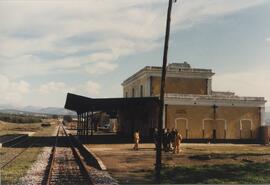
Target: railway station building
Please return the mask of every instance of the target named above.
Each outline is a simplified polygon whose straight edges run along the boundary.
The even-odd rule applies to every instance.
[[[163,117],[163,128],[171,129],[176,128],[186,140],[207,140],[211,139],[220,140],[257,140],[261,138],[260,128],[265,125],[264,121],[265,103],[264,97],[241,97],[232,92],[218,92],[212,90],[212,79],[214,75],[211,69],[204,69],[192,68],[187,62],[182,63],[171,63],[167,67],[164,108]],[[146,66],[122,82],[123,90],[123,98],[116,98],[94,99],[72,94],[68,94],[65,108],[76,111],[78,115],[78,135],[85,135],[85,128],[88,128],[91,112],[95,111],[114,112],[116,113],[118,133],[122,135],[132,136],[134,130],[139,130],[142,137],[151,137],[152,130],[157,127],[158,117],[158,111],[161,74],[162,67]]]
[[[212,79],[214,75],[211,69],[202,69],[192,68],[187,62],[182,63],[173,63],[168,65],[167,68],[165,94],[163,128],[171,129],[175,128],[179,130],[184,139],[212,139],[212,138],[224,140],[247,139],[259,139],[260,127],[264,125],[265,100],[264,97],[241,97],[232,92],[218,92],[212,90]],[[160,92],[161,67],[147,66],[125,80],[122,84],[124,97],[158,97]],[[153,117],[152,122],[156,122],[157,117]]]

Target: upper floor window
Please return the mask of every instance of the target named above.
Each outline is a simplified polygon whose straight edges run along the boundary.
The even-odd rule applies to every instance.
[[[140,97],[143,97],[143,85],[141,85],[140,88]]]

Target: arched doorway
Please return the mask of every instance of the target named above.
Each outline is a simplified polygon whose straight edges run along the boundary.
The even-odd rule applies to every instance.
[[[226,139],[226,137],[227,123],[225,119],[217,119],[216,122],[216,138],[219,139]]]
[[[202,124],[203,138],[206,139],[213,139],[214,135],[214,129],[215,131],[215,138],[218,139],[224,139],[226,138],[227,122],[225,119],[218,119],[214,120],[211,118],[204,118]]]
[[[182,136],[183,138],[187,139],[188,137],[188,119],[186,118],[176,118],[175,121],[175,127]]]
[[[214,123],[213,119],[209,118],[205,118],[204,120],[203,118],[202,126],[203,138],[206,139],[212,139],[213,137],[213,131],[215,127],[214,128]]]
[[[251,139],[252,137],[252,120],[250,119],[241,119],[240,122],[240,138],[243,139]]]

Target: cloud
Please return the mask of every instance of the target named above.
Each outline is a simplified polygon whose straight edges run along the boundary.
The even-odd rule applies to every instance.
[[[256,6],[261,5],[267,2],[267,0],[236,0],[238,1],[232,0],[194,0],[190,1],[185,1],[178,3],[175,4],[173,11],[172,21],[174,29],[175,30],[184,29],[192,27],[192,26],[197,24],[206,22],[211,21],[216,18],[217,18],[231,14]]]
[[[76,94],[78,94],[89,97],[101,97],[101,90],[102,86],[98,83],[93,81],[86,81],[79,84],[69,83],[58,81],[51,81],[43,84],[39,86],[34,88],[31,94],[24,99],[24,105],[29,105],[29,104],[37,106],[52,106],[61,107],[65,104],[66,96],[68,92]]]
[[[241,96],[245,96],[264,97],[268,101],[267,104],[269,106],[270,97],[270,93],[269,80],[270,82],[269,70],[261,69],[255,69],[251,71],[250,71],[234,73],[216,74],[213,78],[213,88],[214,90],[223,91],[229,91],[236,92],[237,95]]]
[[[270,42],[270,37],[268,38],[266,38],[266,42]]]
[[[150,51],[163,46],[167,6],[168,0],[146,0],[142,1],[134,0],[123,0],[105,1],[90,0],[77,2],[69,1],[0,1],[0,80],[0,91],[1,97],[0,102],[20,102],[25,95],[39,96],[35,100],[41,102],[41,97],[45,97],[43,103],[58,101],[60,106],[63,102],[66,92],[72,92],[89,96],[99,96],[102,91],[101,84],[91,81],[87,81],[80,85],[70,84],[66,79],[61,82],[53,81],[38,85],[30,90],[30,84],[21,80],[25,77],[42,78],[47,76],[72,75],[93,76],[105,74],[117,70],[119,58]],[[201,24],[217,18],[263,4],[267,0],[189,0],[176,2],[173,7],[172,24],[172,32],[189,28],[196,24]],[[216,77],[222,81],[226,76]],[[115,92],[121,91],[120,87]],[[229,80],[226,88],[230,85]],[[57,99],[61,96],[61,101]]]
[[[38,87],[38,92],[42,95],[50,96],[54,94],[59,94],[63,95],[63,98],[69,92],[78,94],[82,94],[86,96],[97,96],[99,95],[101,86],[96,82],[91,81],[87,81],[81,84],[76,85],[72,84],[68,84],[64,82],[57,82],[51,81],[53,82],[48,82],[44,84],[40,85],[39,89]]]
[[[118,67],[114,62],[121,57],[140,53],[150,51],[159,47],[164,43],[159,40],[164,37],[166,9],[167,11],[167,0],[156,1],[156,0],[139,1],[135,0],[102,1],[90,0],[77,3],[70,1],[66,2],[56,1],[57,2],[47,1],[38,2],[4,1],[0,2],[0,21],[1,25],[0,30],[0,61],[5,70],[1,73],[12,74],[17,78],[30,75],[49,74],[53,73],[57,74],[73,72],[87,72],[92,75],[102,74],[98,68],[102,68],[106,70],[114,70]],[[173,11],[172,30],[177,30],[186,28],[198,23],[208,21],[210,17],[216,17],[228,14],[261,4],[266,0],[195,0],[193,1],[181,1],[173,5]],[[31,68],[35,70],[28,70]]]
[[[61,82],[50,82],[45,84],[44,84],[40,86],[39,90],[41,94],[59,93],[62,93],[66,91],[67,87],[65,83]]]
[[[79,90],[81,94],[85,94],[87,96],[97,96],[99,95],[101,86],[97,83],[92,81],[87,81],[83,86],[79,87]]]
[[[105,74],[112,71],[117,68],[117,65],[113,63],[103,62],[101,63],[96,63],[92,65],[88,65],[86,69],[85,70],[90,74]]]
[[[7,103],[14,104],[19,104],[22,102],[24,95],[28,94],[30,91],[30,84],[25,81],[21,80],[17,81],[10,79],[6,76],[0,74],[0,92],[1,96],[0,103],[3,104],[9,104]]]

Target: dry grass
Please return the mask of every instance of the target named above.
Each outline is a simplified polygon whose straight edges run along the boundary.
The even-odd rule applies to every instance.
[[[36,132],[42,130],[42,126],[40,125],[43,123],[12,123],[0,121],[0,137],[1,135],[10,134],[16,134],[28,132]],[[57,120],[49,119],[47,120],[42,121],[44,122],[48,122],[52,124],[58,124],[58,122]]]
[[[232,183],[235,179],[235,183],[244,183],[269,182],[269,177],[265,174],[270,172],[270,146],[252,145],[222,144],[183,144],[181,154],[163,153],[162,160],[163,163],[166,167],[163,172],[164,183],[193,183],[186,179],[193,179],[200,174],[206,177],[200,178],[195,183]],[[133,183],[137,184],[142,183],[154,183],[153,173],[155,158],[154,144],[141,144],[139,151],[132,151],[133,144],[90,144],[89,146],[101,159],[107,167],[112,176],[117,179],[121,183]],[[244,174],[243,178],[232,177],[233,179],[227,179],[228,170],[224,166],[229,165],[236,169],[235,173]],[[218,169],[218,174],[224,173],[225,175],[210,176],[207,172],[215,171],[215,169]],[[243,169],[247,168],[248,170],[253,163],[255,168],[249,173]],[[256,179],[257,174],[261,174],[261,176]],[[179,178],[174,178],[173,173],[175,177],[179,176]]]
[[[30,148],[29,148],[21,155],[14,161],[9,165],[3,169],[1,169],[1,183],[4,184],[16,184],[20,178],[24,176],[26,174],[27,170],[31,168],[31,166],[36,160],[38,156],[41,152],[43,146],[40,144],[43,144],[38,142],[35,144]],[[56,129],[57,124],[50,127],[42,128],[42,127],[31,124],[27,125],[24,131],[31,131],[35,130],[36,132],[32,137],[42,137],[46,138],[46,136],[52,136]],[[21,149],[15,148],[1,148],[0,151],[0,155],[5,157],[5,153],[15,152]],[[15,129],[16,132],[18,128],[22,128],[21,125],[15,124],[4,128],[11,128]]]
[[[270,184],[270,163],[240,163],[238,164],[230,164],[214,165],[192,166],[183,166],[167,167],[163,169],[162,174],[162,182],[167,184],[171,183],[176,184],[174,183],[181,184],[194,184],[198,183],[207,184]],[[150,176],[151,179],[153,176],[153,172]]]
[[[11,134],[17,134],[23,132],[35,132],[41,129],[41,123],[30,123],[24,124],[12,123],[4,122],[0,121],[0,135]]]

